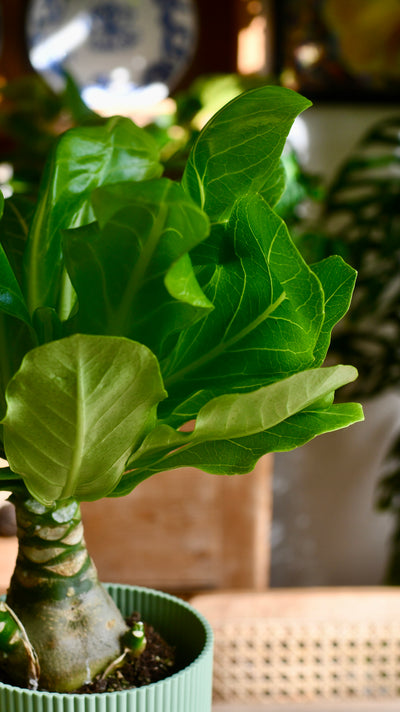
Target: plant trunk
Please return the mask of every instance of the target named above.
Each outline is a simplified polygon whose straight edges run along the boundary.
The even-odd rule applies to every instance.
[[[109,595],[99,582],[94,564],[88,554],[85,544],[79,504],[74,500],[50,507],[46,507],[35,500],[13,496],[16,509],[19,544],[18,556],[7,597],[7,603],[21,621],[39,660],[40,669],[39,688],[61,692],[74,690],[90,680],[121,653],[120,637],[128,629],[121,614]],[[26,671],[14,665],[7,672],[12,683],[26,686]]]

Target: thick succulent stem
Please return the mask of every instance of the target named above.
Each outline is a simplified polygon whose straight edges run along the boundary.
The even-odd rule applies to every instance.
[[[128,629],[119,611],[108,594],[98,580],[97,572],[85,546],[79,505],[74,499],[48,508],[34,500],[13,497],[16,508],[19,543],[19,551],[15,569],[7,596],[7,603],[20,619],[37,654],[40,666],[39,688],[56,691],[70,691],[89,681],[121,653],[121,637]],[[13,683],[22,685],[26,684],[26,671],[13,666],[7,673]]]

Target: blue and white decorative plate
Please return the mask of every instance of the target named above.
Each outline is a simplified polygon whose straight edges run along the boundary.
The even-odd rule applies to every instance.
[[[197,39],[197,16],[193,0],[31,0],[27,17],[27,39],[30,60],[33,66],[55,90],[63,87],[63,70],[67,71],[79,86],[84,100],[90,107],[106,113],[115,113],[115,105],[126,105],[127,110],[151,105],[166,97],[181,77],[191,60]]]

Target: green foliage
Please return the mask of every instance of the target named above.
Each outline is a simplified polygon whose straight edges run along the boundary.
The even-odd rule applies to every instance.
[[[340,167],[327,193],[320,218],[312,231],[303,236],[300,246],[312,261],[333,253],[341,254],[358,272],[357,283],[351,308],[347,316],[333,334],[332,351],[340,359],[344,358],[357,367],[360,376],[352,389],[358,397],[372,396],[399,382],[400,372],[400,325],[399,294],[400,220],[399,216],[400,182],[399,173],[400,121],[396,116],[379,122],[370,129]]]
[[[63,245],[67,268],[78,297],[79,311],[72,321],[74,330],[95,333],[122,335],[145,343],[159,355],[167,335],[191,323],[212,307],[198,285],[188,253],[198,243],[208,237],[209,223],[206,215],[195,205],[179,184],[163,178],[125,185],[118,183],[93,192],[93,207],[97,222],[79,229],[65,232]],[[115,236],[118,232],[118,254],[115,249]],[[159,328],[153,329],[156,320]]]
[[[3,442],[11,470],[3,476],[16,488],[23,482],[33,496],[45,504],[71,497],[83,500],[127,493],[146,477],[167,468],[193,464],[220,475],[250,471],[262,453],[293,448],[322,432],[343,427],[363,417],[359,405],[333,405],[334,390],[356,378],[356,370],[350,367],[322,368],[333,327],[348,309],[356,273],[338,257],[332,257],[310,269],[292,243],[283,220],[272,210],[284,190],[281,154],[294,117],[308,106],[308,101],[289,90],[269,86],[240,95],[214,116],[195,140],[180,184],[161,178],[157,147],[150,135],[124,119],[114,118],[99,126],[73,129],[62,136],[46,167],[33,217],[28,204],[8,199],[3,223],[0,304],[4,321],[0,355],[0,375],[3,397]],[[23,330],[19,340],[11,338],[17,324]],[[192,432],[181,432],[189,420],[195,420]]]
[[[246,93],[246,135],[243,135],[243,118],[241,102],[235,99],[221,110],[205,127],[193,146],[183,176],[183,184],[187,191],[206,212],[212,221],[224,222],[229,218],[234,200],[244,195],[257,193],[273,206],[279,200],[284,188],[284,170],[280,159],[288,133],[296,116],[311,104],[298,94],[294,102],[293,96],[284,94],[279,87],[269,86],[268,91],[268,104],[260,105],[257,90]],[[260,152],[261,144],[265,149]]]
[[[30,351],[24,359],[17,376],[11,380],[7,392],[7,414],[4,420],[5,447],[11,469],[24,474],[29,489],[46,505],[72,497],[82,500],[97,499],[108,494],[117,484],[122,474],[125,463],[132,450],[137,448],[147,430],[156,420],[156,406],[165,396],[157,361],[153,354],[141,344],[119,337],[102,337],[77,334],[67,338],[51,342]]]
[[[160,175],[162,169],[158,161],[158,153],[152,141],[128,119],[111,119],[102,126],[77,128],[65,133],[57,145],[55,159],[49,161],[44,172],[38,198],[38,206],[29,229],[29,238],[25,255],[25,289],[31,314],[38,307],[57,307],[61,316],[68,316],[73,305],[68,302],[68,286],[64,284],[61,276],[63,259],[61,244],[61,230],[91,223],[94,218],[90,197],[94,189],[103,184],[111,184],[124,180],[144,180]],[[66,170],[59,169],[65,164]]]
[[[199,76],[189,87],[173,96],[174,111],[156,117],[152,123],[146,125],[146,129],[157,141],[161,150],[161,159],[165,169],[165,174],[175,179],[180,179],[185,169],[190,150],[204,124],[228,102],[246,91],[268,85],[276,86],[277,82],[275,78],[256,75],[224,74],[213,74]],[[317,176],[310,174],[303,169],[294,150],[287,145],[282,157],[284,171],[285,189],[275,209],[293,229],[297,224],[301,223],[301,209],[305,201],[321,201],[323,192],[321,181]]]
[[[335,428],[334,424],[339,422],[341,428],[359,418],[360,412],[357,404],[347,404],[341,407],[332,404],[334,390],[353,379],[354,373],[352,367],[339,367],[307,370],[248,393],[230,394],[213,397],[198,412],[193,433],[180,432],[163,423],[154,428],[128,463],[132,471],[126,474],[115,491],[115,495],[126,494],[140,482],[157,472],[178,467],[191,465],[215,474],[236,474],[249,472],[255,465],[260,456],[266,452],[289,450],[305,442],[318,433]],[[303,416],[295,421],[298,429],[296,435],[292,429],[292,416]]]

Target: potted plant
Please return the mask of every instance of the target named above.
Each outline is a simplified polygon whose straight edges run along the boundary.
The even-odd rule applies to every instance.
[[[125,495],[154,473],[190,464],[215,474],[248,473],[263,453],[291,449],[326,431],[343,427],[363,418],[358,404],[333,404],[334,390],[356,378],[356,370],[349,366],[323,367],[332,328],[348,309],[356,272],[335,255],[309,268],[293,244],[283,222],[273,209],[284,188],[280,156],[293,119],[310,103],[290,90],[269,86],[244,93],[219,111],[202,130],[192,149],[180,184],[162,177],[157,148],[151,137],[127,119],[113,118],[100,126],[71,129],[61,136],[47,164],[35,206],[21,196],[6,201],[1,227],[0,276],[0,399],[3,454],[10,467],[1,470],[2,488],[11,492],[18,518],[19,555],[1,615],[1,666],[11,684],[0,685],[0,702],[12,710],[117,710],[144,711],[166,709],[205,712],[210,709],[209,689],[190,707],[189,696],[187,662],[199,687],[209,687],[209,668],[199,673],[199,661],[211,657],[206,624],[199,620],[188,634],[190,651],[183,654],[183,670],[143,692],[144,688],[89,696],[70,693],[96,675],[116,669],[122,656],[131,657],[128,626],[98,578],[83,541],[79,502]],[[140,591],[131,598],[122,591],[110,590],[123,609],[134,604],[179,647],[188,624],[186,604],[184,624]],[[183,678],[185,700],[180,702],[172,681]],[[133,638],[143,647],[143,631],[133,626]]]

